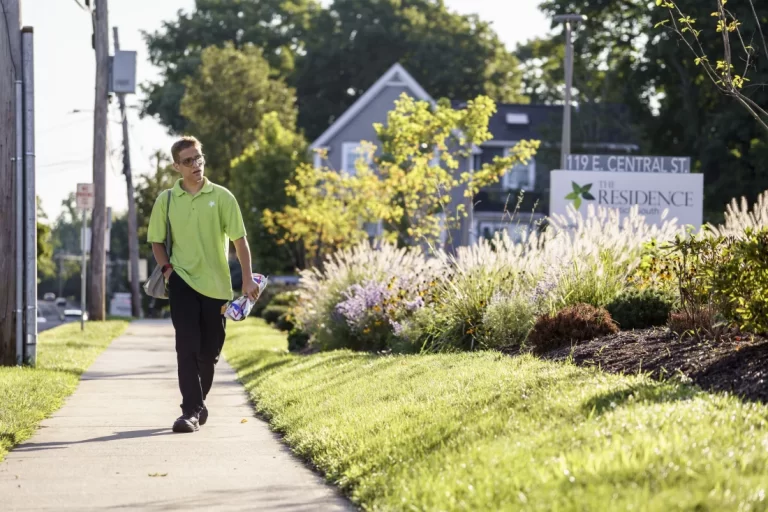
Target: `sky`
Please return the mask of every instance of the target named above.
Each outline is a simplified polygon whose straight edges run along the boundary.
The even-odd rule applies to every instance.
[[[90,15],[79,8],[76,0],[22,0],[22,25],[34,27],[35,77],[36,187],[44,210],[51,222],[60,214],[62,201],[75,190],[77,183],[92,182],[92,150],[95,70],[95,57],[91,44],[92,27]],[[190,11],[194,6],[194,0],[110,0],[109,5],[110,38],[114,26],[118,26],[121,50],[137,50],[137,82],[141,83],[157,79],[159,70],[150,64],[141,31],[155,31],[163,21],[175,18],[179,9]],[[490,22],[505,44],[512,50],[519,43],[547,33],[551,23],[537,10],[538,0],[446,0],[449,9],[464,14],[476,13],[482,20]],[[140,89],[136,94],[127,97],[132,166],[135,185],[140,175],[154,172],[153,153],[159,149],[168,154],[174,140],[158,122],[151,118],[139,119]],[[127,210],[127,192],[122,171],[122,131],[116,98],[110,105],[108,141],[109,159],[107,165],[107,205],[116,213]],[[109,52],[113,51],[112,39]]]

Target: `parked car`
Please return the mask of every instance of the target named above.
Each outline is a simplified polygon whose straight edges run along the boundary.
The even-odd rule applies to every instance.
[[[86,322],[88,319],[88,312],[83,312],[79,309],[66,309],[63,314],[65,322],[76,321],[74,320],[79,320],[81,315]]]
[[[56,300],[56,296],[54,293],[50,292],[46,293],[45,293],[43,298],[44,298],[45,301],[54,301]]]
[[[67,303],[66,298],[62,297],[58,297],[60,298],[56,298],[55,302],[57,306],[66,306]]]

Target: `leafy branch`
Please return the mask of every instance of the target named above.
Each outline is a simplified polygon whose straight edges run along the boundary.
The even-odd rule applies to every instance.
[[[676,34],[686,45],[695,56],[694,63],[702,67],[707,75],[721,92],[736,99],[768,133],[768,112],[743,92],[746,83],[751,80],[746,76],[754,66],[759,52],[753,45],[746,42],[741,31],[742,24],[732,12],[725,7],[729,0],[716,0],[717,10],[711,13],[711,17],[716,18],[715,31],[721,35],[723,50],[722,60],[716,60],[714,64],[707,55],[701,40],[704,29],[697,29],[697,20],[682,12],[676,3],[668,0],[656,0],[656,5],[669,10],[669,18],[656,24],[656,28],[662,27]],[[768,47],[753,0],[746,0],[749,4],[756,23],[764,59],[768,58]],[[744,68],[740,74],[734,65],[732,37],[736,38],[743,54]]]

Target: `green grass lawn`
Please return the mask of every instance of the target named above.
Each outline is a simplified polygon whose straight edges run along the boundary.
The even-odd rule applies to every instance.
[[[539,510],[543,511],[684,510],[768,510],[768,407],[721,395],[712,395],[679,383],[660,383],[643,376],[624,377],[523,356],[512,358],[494,352],[416,356],[377,356],[340,350],[304,357],[286,354],[286,337],[256,319],[230,324],[225,353],[263,413],[299,455],[310,460],[366,510]]]
[[[66,324],[38,334],[38,363],[36,367],[0,367],[0,462],[12,446],[30,438],[39,422],[61,407],[65,398],[75,390],[80,376],[109,344],[114,339],[124,332],[128,325],[128,321],[86,322],[85,331],[81,333],[79,322]]]

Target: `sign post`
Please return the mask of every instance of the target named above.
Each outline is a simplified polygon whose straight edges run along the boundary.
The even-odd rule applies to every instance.
[[[93,209],[95,204],[94,187],[93,183],[79,183],[77,187],[76,201],[78,209],[82,210],[82,224],[81,247],[82,256],[81,269],[81,331],[84,331],[84,324],[86,297],[86,249],[87,211]]]

